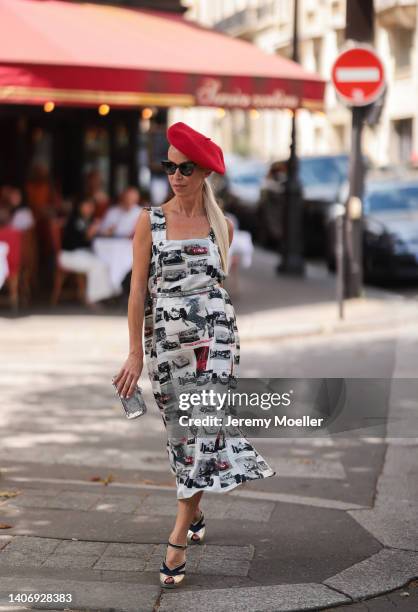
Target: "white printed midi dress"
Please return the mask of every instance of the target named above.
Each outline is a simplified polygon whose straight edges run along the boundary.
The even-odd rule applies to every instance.
[[[228,402],[222,404],[199,402],[186,408],[180,400],[184,395],[211,389],[222,396],[236,385],[240,356],[240,347],[235,312],[227,290],[220,285],[225,277],[214,232],[212,228],[206,238],[166,240],[166,221],[163,206],[149,207],[152,233],[152,250],[144,315],[144,351],[153,393],[167,431],[167,450],[171,472],[176,476],[178,499],[189,498],[199,491],[227,492],[245,481],[265,478],[276,474],[243,435],[239,428],[227,424]]]

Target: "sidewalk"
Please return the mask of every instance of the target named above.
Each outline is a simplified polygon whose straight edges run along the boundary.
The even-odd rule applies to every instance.
[[[292,277],[275,273],[278,256],[257,247],[251,268],[241,270],[238,289],[238,293],[234,291],[234,284],[228,278],[228,285],[238,317],[238,328],[243,340],[248,341],[299,337],[309,335],[324,334],[384,328],[388,326],[418,322],[418,304],[394,293],[366,285],[361,297],[344,300],[344,318],[340,321],[336,296],[336,278],[334,274],[329,274],[323,262],[307,262],[305,277]]]
[[[160,591],[157,574],[175,511],[175,489],[165,455],[165,434],[157,408],[134,423],[123,418],[109,383],[127,348],[126,316],[64,315],[58,309],[56,313],[1,320],[0,384],[3,392],[0,413],[0,522],[11,526],[0,530],[0,612],[33,609],[114,612],[202,612],[212,608],[219,612],[296,612],[302,610],[381,612],[395,607],[402,612],[418,610],[418,575],[418,438],[396,438],[397,419],[407,423],[412,436],[418,429],[416,398],[398,397],[395,385],[389,404],[387,437],[364,439],[257,439],[257,446],[277,471],[277,477],[240,486],[224,498],[207,495],[203,503],[209,534],[205,546],[188,548],[186,584],[178,591]],[[339,331],[332,278],[312,264],[305,280],[275,276],[274,255],[258,251],[254,267],[242,276],[241,297],[232,298],[238,314],[238,325],[243,342],[294,335],[331,333]],[[344,330],[350,325],[404,326],[410,316],[408,332],[397,339],[395,377],[418,376],[416,304],[367,288],[367,296],[354,302]],[[10,594],[62,593],[61,600],[42,603],[10,602]],[[151,402],[149,383],[143,376],[146,399]]]

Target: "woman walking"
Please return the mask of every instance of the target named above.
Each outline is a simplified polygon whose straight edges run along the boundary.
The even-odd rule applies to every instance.
[[[233,223],[223,215],[206,180],[212,171],[223,174],[225,170],[222,150],[208,138],[179,121],[166,131],[169,143],[168,160],[161,161],[175,196],[163,205],[144,209],[138,221],[133,242],[134,259],[128,310],[130,346],[129,356],[114,380],[120,394],[129,397],[133,392],[142,370],[144,352],[154,395],[167,430],[167,451],[172,473],[176,476],[178,508],[175,524],[169,537],[166,557],[160,568],[160,584],[171,589],[184,579],[187,543],[202,543],[205,536],[205,520],[199,504],[204,491],[222,493],[227,492],[245,481],[269,477],[276,474],[237,428],[224,423],[229,410],[224,404],[207,406],[203,400],[198,405],[183,407],[184,395],[213,390],[224,395],[236,385],[240,355],[239,337],[233,305],[222,283],[228,273],[228,251],[233,235]],[[202,424],[202,417],[217,416],[209,426]],[[142,346],[142,324],[146,343]]]

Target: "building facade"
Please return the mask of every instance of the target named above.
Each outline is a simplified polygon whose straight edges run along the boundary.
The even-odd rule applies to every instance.
[[[366,127],[364,135],[364,147],[366,153],[377,166],[405,162],[418,158],[418,105],[417,0],[375,0],[375,37],[374,46],[384,63],[388,87],[385,106],[378,125],[372,128]],[[265,51],[291,57],[293,20],[293,0],[188,0],[184,2],[188,7],[187,17],[229,35],[247,40],[257,45]],[[285,110],[244,113],[236,111],[194,109],[187,111],[172,111],[174,119],[185,117],[198,128],[206,129],[220,139],[227,150],[251,154],[268,160],[285,158],[289,155],[291,113]],[[345,0],[299,0],[299,53],[302,67],[316,72],[329,81],[334,60],[345,44]],[[298,146],[300,155],[339,153],[349,151],[351,135],[351,113],[337,98],[330,81],[326,87],[325,112],[312,112],[302,109],[297,111]]]

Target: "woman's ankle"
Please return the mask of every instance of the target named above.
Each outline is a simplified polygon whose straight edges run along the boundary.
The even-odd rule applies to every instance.
[[[176,544],[181,545],[183,546],[187,544],[187,533],[185,534],[180,534],[177,532],[173,531],[170,535],[169,540],[172,544]]]
[[[193,522],[195,522],[200,519],[203,513],[200,507],[199,508],[195,510],[195,513],[193,518]]]

